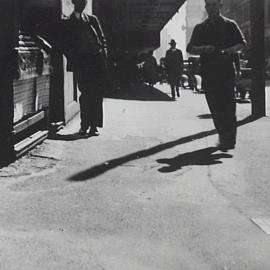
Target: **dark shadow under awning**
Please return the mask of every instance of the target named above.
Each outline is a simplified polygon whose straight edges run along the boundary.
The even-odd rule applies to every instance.
[[[153,31],[160,31],[164,26],[173,16],[179,9],[183,4],[186,0],[127,0],[127,16],[125,25],[127,31],[140,31],[144,32]]]
[[[113,43],[113,46],[133,50],[140,50],[144,48],[157,48],[160,44],[160,32],[166,24],[175,14],[184,3],[186,0],[106,0],[93,0],[93,9],[95,14],[97,14],[101,21],[109,40]]]

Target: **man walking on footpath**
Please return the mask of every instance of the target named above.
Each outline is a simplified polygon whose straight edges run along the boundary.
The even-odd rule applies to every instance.
[[[169,44],[170,44],[171,48],[166,52],[165,61],[165,66],[167,71],[168,77],[168,81],[170,85],[172,98],[174,101],[176,93],[179,98],[180,94],[179,90],[181,75],[183,68],[183,55],[181,50],[176,48],[176,43],[174,39],[172,39]]]
[[[220,12],[222,5],[222,0],[205,0],[205,7],[209,17],[203,22],[195,26],[190,42],[187,47],[187,51],[191,54],[200,55],[201,63],[201,70],[203,87],[209,108],[213,118],[214,124],[219,135],[219,145],[220,150],[225,151],[235,148],[236,138],[236,118],[235,83],[235,71],[234,64],[235,54],[246,46],[246,42],[236,22],[222,16]]]
[[[87,136],[89,127],[90,127],[89,135],[95,136],[99,135],[97,127],[103,127],[103,107],[102,109],[104,87],[103,83],[105,74],[107,53],[106,48],[106,41],[104,35],[97,17],[87,14],[83,12],[87,4],[87,0],[71,0],[74,5],[74,10],[70,17],[63,22],[64,40],[64,50],[67,56],[67,71],[73,71],[81,94],[79,99],[80,103],[81,129],[80,127],[79,133],[84,136]]]

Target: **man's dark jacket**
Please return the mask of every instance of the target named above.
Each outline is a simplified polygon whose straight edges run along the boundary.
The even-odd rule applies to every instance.
[[[76,54],[78,53],[76,43],[78,27],[77,26],[79,19],[76,18],[75,13],[72,13],[70,17],[63,19],[61,25],[61,48],[67,58],[67,71],[74,71],[76,63],[75,58],[76,60]],[[96,16],[87,14],[82,12],[80,22],[85,28],[86,26],[87,31],[91,37],[94,37],[95,45],[98,48],[93,52],[89,52],[95,55],[99,54],[106,58],[107,56],[106,50],[107,46],[106,44],[106,40],[99,22]]]
[[[167,70],[168,73],[179,73],[179,77],[182,71],[183,67],[183,55],[181,50],[177,49],[174,50],[170,49],[168,50],[167,50],[165,58],[165,66]]]

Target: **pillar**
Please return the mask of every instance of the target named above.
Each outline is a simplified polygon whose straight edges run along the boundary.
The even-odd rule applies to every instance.
[[[262,117],[266,115],[265,92],[265,48],[264,31],[265,27],[264,4],[264,0],[250,0],[251,27],[251,46],[252,68],[252,91],[251,95],[252,105],[252,115],[256,117]]]

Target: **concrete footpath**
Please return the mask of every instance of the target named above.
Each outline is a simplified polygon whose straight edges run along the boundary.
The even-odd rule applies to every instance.
[[[82,138],[77,133],[79,126],[78,116],[62,130],[13,164],[0,170],[0,270],[30,270],[34,269],[71,270],[235,270],[270,270],[270,167],[270,119],[266,117],[256,120],[250,119],[251,103],[239,103],[237,110],[239,124],[237,148],[224,153],[215,148],[217,137],[203,94],[182,89],[181,97],[176,101],[170,101],[168,85],[156,85],[155,89],[137,85],[130,89],[117,93],[104,100],[105,124],[99,137]]]

